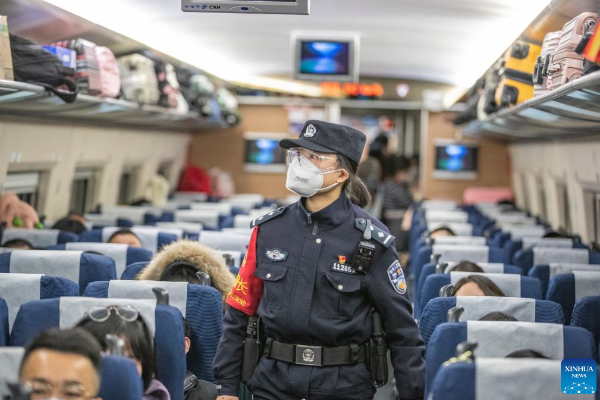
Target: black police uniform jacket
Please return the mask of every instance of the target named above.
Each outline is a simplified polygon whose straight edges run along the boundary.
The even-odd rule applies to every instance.
[[[223,331],[214,363],[214,367],[220,395],[238,395],[248,315],[260,315],[267,335],[283,343],[331,347],[366,343],[372,335],[371,309],[375,308],[382,316],[400,399],[419,399],[423,397],[424,383],[424,343],[411,313],[412,308],[406,292],[406,284],[391,235],[384,226],[343,195],[327,208],[315,213],[308,212],[301,201],[266,215],[253,222],[254,230],[244,262],[228,299]],[[318,367],[291,364],[263,357],[249,383],[250,389],[268,398],[291,399],[369,399],[376,393],[365,362],[353,365]],[[372,238],[377,247],[370,272],[360,275],[352,267],[352,259],[363,236],[357,219],[372,220]]]

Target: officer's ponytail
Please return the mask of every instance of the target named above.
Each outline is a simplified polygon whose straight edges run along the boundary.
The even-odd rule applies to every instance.
[[[344,185],[344,190],[346,194],[352,202],[362,208],[368,205],[371,201],[371,195],[363,181],[357,176],[358,165],[346,157],[338,154],[338,159],[339,167],[346,170],[349,174],[349,178]]]

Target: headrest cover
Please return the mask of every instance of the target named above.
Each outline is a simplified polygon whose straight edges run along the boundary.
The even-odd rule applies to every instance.
[[[71,280],[72,282],[79,283],[81,257],[82,251],[63,251],[41,250],[17,250],[12,253],[10,259],[10,273],[22,273],[41,274],[65,278]]]
[[[203,229],[202,223],[197,223],[175,222],[159,222],[155,224],[158,229],[167,228],[174,228],[183,230],[186,234],[199,234]]]
[[[234,228],[238,228],[240,229],[244,228],[248,228],[254,220],[251,215],[236,215],[234,219]]]
[[[467,340],[477,342],[478,346],[475,352],[476,357],[503,358],[514,351],[526,349],[532,349],[554,360],[562,360],[564,356],[563,325],[555,324],[523,322],[489,321],[467,321]]]
[[[73,242],[71,243],[67,243],[65,247],[66,250],[72,250],[88,252],[96,252],[106,256],[114,260],[117,272],[117,276],[121,276],[127,265],[127,258],[128,246],[125,244],[97,243]]]
[[[209,231],[203,231],[200,236],[199,241],[203,244],[216,250],[226,251],[231,250],[245,252],[249,241],[247,236],[243,235]]]
[[[2,347],[0,350],[0,367],[0,398],[4,398],[4,396],[8,396],[11,394],[6,383],[9,382],[18,382],[19,369],[24,353],[24,348],[20,347]]]
[[[504,264],[500,263],[485,263],[477,262],[476,264],[481,267],[484,271],[486,273],[498,273],[503,274],[504,272]],[[445,272],[448,273],[452,272],[452,268],[453,269],[460,263],[455,261],[453,262],[447,262],[448,266]]]
[[[521,239],[525,237],[542,237],[545,233],[545,228],[541,226],[514,226],[516,225],[509,226],[505,225],[501,228],[511,234],[511,239],[516,240]]]
[[[523,246],[523,250],[540,247],[555,248],[573,248],[573,240],[569,238],[542,238],[530,237],[526,237],[522,239]]]
[[[594,264],[582,264],[560,263],[549,263],[550,275],[550,279],[558,275],[571,273],[574,271],[581,271],[600,272],[600,265]]]
[[[429,222],[427,225],[427,230],[431,232],[432,231],[441,227],[447,227],[451,229],[457,236],[471,236],[473,233],[473,227],[471,224],[463,223],[458,223],[448,222],[450,223],[436,221],[438,222]]]
[[[186,316],[187,306],[187,293],[188,283],[182,282],[148,281],[120,281],[114,280],[109,283],[108,296],[110,298],[150,299],[151,300],[156,298],[151,289],[158,287],[167,290],[169,297],[169,305],[173,306],[180,310],[183,316]]]
[[[589,251],[586,249],[566,249],[544,248],[539,248],[537,247],[532,249],[534,258],[534,265],[556,263],[570,263],[585,264],[589,263]]]
[[[177,240],[181,240],[183,236],[184,232],[184,230],[180,228],[168,227],[170,228],[164,227],[152,227],[141,225],[136,225],[130,229],[135,229],[137,233],[137,231],[153,231],[151,232],[157,231],[160,233],[164,233],[174,235],[177,237]]]
[[[484,316],[492,312],[502,312],[512,316],[521,322],[535,322],[535,308],[536,303],[534,299],[510,297],[472,296],[460,296],[456,298],[456,306],[464,308],[464,312],[460,317],[459,321],[477,321]]]
[[[421,208],[428,210],[453,210],[457,209],[457,204],[455,201],[437,200],[426,200],[421,203]]]
[[[11,253],[15,251],[17,249],[12,248],[8,248],[0,247],[0,254],[2,254]]]
[[[232,214],[232,205],[227,203],[194,203],[190,205],[192,210],[203,211],[217,211],[220,216],[228,216]]]
[[[114,216],[115,215],[97,214],[85,214],[85,218],[94,225],[105,226],[116,226],[117,224],[118,217]]]
[[[158,239],[159,229],[152,228],[138,229],[134,228],[130,230],[138,237],[141,243],[142,247],[154,253],[158,250]],[[102,228],[102,241],[107,242],[114,233],[122,229],[117,227]]]
[[[42,274],[21,274],[11,273],[9,274],[2,274],[0,281],[0,297],[6,301],[8,310],[9,330],[10,332],[21,305],[32,301],[36,301],[40,299],[40,291]]]
[[[152,336],[154,337],[156,328],[155,317],[156,300],[117,299],[113,298],[106,299],[78,297],[62,297],[60,300],[60,321],[59,325],[61,329],[68,329],[73,327],[85,317],[89,309],[98,306],[104,307],[124,305],[130,305],[139,311],[147,325]]]
[[[521,276],[517,274],[504,274],[484,273],[454,272],[450,272],[451,284],[455,285],[460,279],[473,275],[482,275],[488,278],[498,286],[507,297],[521,297]]]
[[[576,300],[589,296],[596,296],[600,295],[600,272],[580,271],[574,271],[575,285],[575,294]]]
[[[219,225],[219,211],[201,210],[178,210],[174,212],[175,222],[184,222],[201,223],[205,226],[211,228],[217,228]]]
[[[58,236],[60,232],[59,230],[49,230],[27,229],[5,229],[2,233],[2,240],[0,246],[12,240],[18,240],[16,239],[24,240],[30,243],[36,248],[44,248],[58,244]]]
[[[486,246],[472,246],[450,245],[442,245],[434,244],[432,247],[432,254],[441,254],[440,262],[456,261],[458,262],[464,260],[475,262],[488,262],[489,258],[489,248]]]
[[[443,222],[449,222],[466,223],[468,220],[468,213],[461,211],[455,211],[433,210],[429,210],[425,212],[425,217],[428,222],[438,221]]]
[[[475,365],[475,400],[485,400],[544,399],[548,400],[571,399],[572,396],[563,394],[560,387],[561,377],[561,361],[538,359],[495,359],[477,358]],[[595,394],[580,394],[575,398],[585,400],[595,400]]]
[[[486,246],[486,237],[466,236],[442,236],[435,239],[435,244],[444,245],[459,245],[480,246]]]

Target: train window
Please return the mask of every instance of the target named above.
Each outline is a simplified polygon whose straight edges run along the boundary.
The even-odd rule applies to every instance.
[[[129,204],[135,200],[139,172],[139,168],[135,167],[126,167],[123,171],[120,182],[119,197],[119,204]]]
[[[96,172],[90,169],[76,170],[72,186],[70,204],[70,209],[79,213],[85,213],[91,211],[94,206],[95,194]]]
[[[8,173],[2,189],[2,193],[10,192],[14,193],[23,201],[29,203],[32,207],[37,208],[38,204],[39,196],[40,176],[40,172],[28,172],[24,173],[21,172],[17,173]]]

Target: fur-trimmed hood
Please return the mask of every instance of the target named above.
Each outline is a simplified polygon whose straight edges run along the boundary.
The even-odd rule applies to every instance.
[[[169,265],[177,261],[185,261],[198,266],[198,270],[208,273],[211,278],[213,286],[222,294],[223,304],[225,307],[225,301],[235,282],[235,278],[226,265],[224,259],[217,254],[214,250],[196,241],[185,240],[181,240],[164,247],[160,252],[156,254],[148,266],[139,273],[136,278],[138,280],[151,280],[158,281],[163,273]]]

